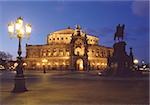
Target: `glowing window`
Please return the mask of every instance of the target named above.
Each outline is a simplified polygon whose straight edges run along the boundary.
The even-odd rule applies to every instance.
[[[81,59],[79,59],[76,61],[76,65],[79,70],[83,70],[84,66],[83,65],[83,60]]]
[[[49,51],[48,56],[51,56],[51,52],[50,53]]]
[[[84,48],[77,47],[74,51],[75,56],[76,55],[80,55],[80,56],[84,55]]]
[[[46,53],[43,53],[43,56],[46,56]]]
[[[53,52],[56,52],[56,49],[53,49]]]

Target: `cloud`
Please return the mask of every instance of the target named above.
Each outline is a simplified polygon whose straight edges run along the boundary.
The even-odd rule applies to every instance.
[[[144,1],[140,0],[142,1],[137,0],[139,1],[133,1],[131,8],[132,8],[132,11],[135,15],[145,17],[149,16],[149,1],[147,0],[148,1],[144,0],[146,1],[142,0]]]

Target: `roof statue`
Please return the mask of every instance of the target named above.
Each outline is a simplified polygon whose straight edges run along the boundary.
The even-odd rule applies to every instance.
[[[81,29],[80,25],[76,25],[76,27],[74,35],[80,35],[81,33]]]
[[[121,27],[119,23],[118,25],[117,28],[116,26],[116,31],[114,35],[114,38],[115,42],[117,37],[118,39],[116,40],[120,41],[120,37],[122,41],[124,37],[124,30],[125,26],[124,23]]]
[[[80,31],[81,27],[80,25],[76,25],[76,29],[79,29]]]
[[[69,27],[68,25],[67,29],[71,29],[70,25]]]

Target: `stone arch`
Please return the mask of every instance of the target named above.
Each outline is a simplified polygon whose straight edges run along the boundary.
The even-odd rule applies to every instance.
[[[76,69],[80,71],[84,70],[84,64],[83,66],[84,63],[82,59],[77,59],[76,62]]]

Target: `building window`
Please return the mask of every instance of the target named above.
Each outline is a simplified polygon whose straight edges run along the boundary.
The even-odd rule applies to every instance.
[[[105,58],[106,56],[106,54],[104,50],[103,55]]]
[[[56,49],[54,47],[53,52],[56,52]]]
[[[57,52],[56,49],[53,49],[53,56],[56,56]]]
[[[69,56],[70,55],[69,50],[70,49],[66,49],[66,56]]]
[[[59,51],[59,55],[61,56],[65,55],[63,53],[63,50],[61,48]]]
[[[60,39],[63,40],[63,38]]]
[[[103,58],[104,56],[104,52],[102,50],[101,55]]]
[[[52,39],[55,40],[55,38]]]
[[[98,57],[99,53],[97,51],[96,56],[97,57]]]
[[[49,51],[48,56],[51,56],[51,52],[50,53]]]
[[[43,56],[46,56],[46,53],[43,53]]]
[[[56,39],[59,40],[59,38]]]

